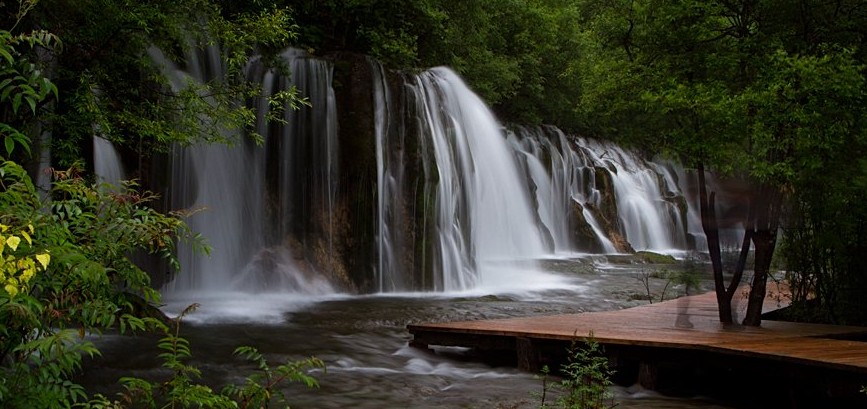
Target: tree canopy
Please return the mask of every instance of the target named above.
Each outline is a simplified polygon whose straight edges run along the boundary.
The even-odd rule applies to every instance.
[[[860,187],[827,180],[827,170],[842,166],[834,152],[861,152],[865,146],[865,123],[864,32],[857,22],[866,20],[862,2],[715,1],[640,2],[588,2],[582,6],[582,54],[575,62],[582,73],[578,112],[589,132],[640,147],[651,153],[671,155],[688,166],[699,166],[739,176],[753,185],[750,214],[745,222],[746,230],[743,259],[752,241],[756,259],[753,301],[758,304],[764,295],[762,284],[769,269],[780,223],[803,217],[783,205],[794,202],[811,208],[809,201],[832,194],[828,189],[836,185],[847,198],[858,194]],[[864,163],[859,159],[844,165],[853,177],[863,178]],[[749,310],[748,318],[757,323],[759,311]],[[723,267],[715,263],[715,272],[721,277]],[[735,288],[730,286],[726,295],[730,299]],[[705,228],[711,242],[714,233]],[[712,195],[707,210],[713,211]]]

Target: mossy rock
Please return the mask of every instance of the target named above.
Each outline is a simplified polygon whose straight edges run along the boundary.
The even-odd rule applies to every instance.
[[[673,256],[646,251],[640,251],[635,254],[645,263],[652,264],[675,264],[677,261]]]

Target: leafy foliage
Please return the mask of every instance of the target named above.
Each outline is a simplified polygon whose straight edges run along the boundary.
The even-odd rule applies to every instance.
[[[84,355],[95,356],[99,351],[83,336],[112,326],[121,313],[136,312],[131,297],[141,297],[146,301],[157,302],[158,296],[149,285],[149,276],[129,260],[128,256],[139,249],[160,254],[173,263],[172,246],[177,239],[191,236],[182,221],[174,215],[163,215],[144,205],[152,196],[135,192],[127,187],[115,193],[89,185],[75,169],[55,173],[53,187],[44,198],[37,192],[29,176],[22,167],[10,160],[0,163],[0,269],[3,286],[0,290],[0,393],[0,402],[11,408],[28,407],[65,408],[86,397],[85,389],[71,381]],[[36,99],[48,97],[37,94]],[[29,147],[25,139],[22,146]]]
[[[163,256],[173,265],[172,245],[177,239],[190,238],[201,244],[200,240],[191,235],[177,215],[163,215],[144,205],[153,197],[130,190],[112,192],[89,185],[73,170],[55,173],[55,185],[46,199],[40,198],[24,169],[11,161],[0,163],[0,225],[4,226],[5,247],[2,269],[5,283],[0,292],[0,321],[4,324],[0,330],[0,398],[7,407],[30,407],[38,401],[37,407],[65,407],[85,397],[84,390],[70,379],[80,366],[81,356],[99,353],[92,344],[84,339],[84,335],[112,327],[124,313],[143,314],[136,299],[157,303],[158,295],[150,286],[150,277],[129,259],[129,255],[140,250]]]
[[[21,252],[27,254],[28,247],[33,245],[31,236],[34,232],[33,226],[29,225],[24,229],[17,232],[10,230],[10,226],[0,224],[0,261],[2,261],[2,269],[0,269],[0,284],[12,298],[20,292],[29,293],[29,282],[38,272],[46,270],[50,262],[50,254],[45,252],[22,257],[13,254],[21,248]]]
[[[0,121],[0,135],[3,139],[4,157],[10,158],[16,146],[30,154],[30,138],[18,129],[22,122],[20,118],[25,116],[21,109],[23,107],[29,108],[29,115],[33,116],[38,114],[38,105],[44,103],[50,95],[57,99],[57,88],[30,59],[25,57],[24,51],[38,48],[47,49],[60,49],[60,42],[58,38],[45,30],[39,30],[26,34],[13,35],[10,31],[0,29],[0,106],[7,112],[11,111],[11,115],[5,115]]]
[[[2,89],[16,87],[17,92],[10,94],[7,116],[17,116],[19,106],[34,106],[33,101],[47,93],[57,93],[54,83],[63,93],[50,114],[41,115],[41,123],[52,130],[52,154],[59,167],[68,168],[86,156],[82,149],[96,132],[119,145],[135,149],[143,156],[167,150],[172,144],[202,141],[235,142],[226,136],[226,130],[245,129],[253,131],[254,112],[239,101],[262,96],[262,89],[248,81],[243,71],[251,54],[262,53],[266,59],[292,42],[297,29],[288,8],[271,6],[252,10],[227,11],[210,0],[177,1],[76,0],[73,5],[63,0],[28,1],[28,11],[15,22],[1,17],[14,15],[11,3],[0,5],[0,26],[15,26],[23,30],[39,29],[28,37],[35,40],[25,56],[22,47],[11,48],[20,36],[12,35],[0,36],[5,48],[0,53],[15,55],[15,66],[4,65],[0,78]],[[154,63],[153,52],[160,49],[169,60],[184,65],[190,60],[189,52],[202,53],[209,49],[216,52],[225,63],[222,72],[208,74],[202,81],[179,92],[174,92],[160,65]],[[271,98],[289,104],[299,103],[300,98],[290,92]],[[51,82],[43,81],[34,75],[50,71]],[[57,38],[63,38],[63,48],[55,47]],[[17,140],[25,135],[11,134]]]
[[[283,382],[301,382],[308,388],[318,387],[318,381],[306,372],[311,369],[325,368],[324,362],[316,358],[309,358],[280,365],[272,369],[259,351],[251,347],[243,346],[236,348],[234,354],[254,364],[258,368],[259,372],[248,377],[243,385],[239,386],[230,385],[224,389],[223,394],[233,396],[239,403],[239,408],[249,408],[268,407],[271,402],[276,399],[279,404],[288,405],[287,398],[282,390],[276,388]]]

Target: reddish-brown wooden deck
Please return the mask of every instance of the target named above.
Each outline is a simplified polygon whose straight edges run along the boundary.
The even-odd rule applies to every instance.
[[[430,345],[462,346],[501,351],[513,349],[518,353],[518,365],[522,367],[522,349],[532,348],[533,344],[567,341],[584,338],[591,334],[596,341],[605,346],[627,346],[640,349],[692,352],[698,351],[718,359],[733,357],[842,371],[867,376],[867,342],[844,340],[839,338],[856,338],[867,333],[867,328],[771,321],[764,320],[761,327],[726,326],[719,323],[715,296],[712,292],[623,310],[550,316],[411,325],[407,328],[413,336],[412,345],[424,347]],[[765,303],[765,312],[780,308],[781,304],[772,298],[779,291],[771,291]],[[532,362],[527,369],[532,369]]]

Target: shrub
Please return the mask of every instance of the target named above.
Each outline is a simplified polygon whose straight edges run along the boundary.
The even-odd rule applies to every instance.
[[[562,379],[558,382],[548,384],[548,378],[550,371],[547,366],[543,368],[543,388],[540,408],[589,409],[611,408],[615,406],[612,401],[612,395],[609,388],[612,384],[611,377],[614,371],[608,367],[608,362],[599,343],[594,340],[592,334],[581,344],[574,340],[568,350],[568,362],[561,367]],[[559,394],[553,405],[549,405],[546,400],[549,391]]]

